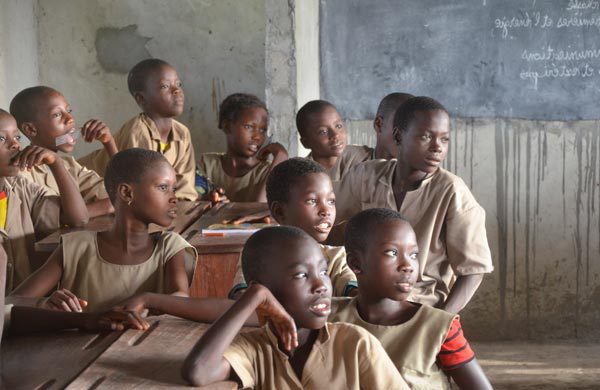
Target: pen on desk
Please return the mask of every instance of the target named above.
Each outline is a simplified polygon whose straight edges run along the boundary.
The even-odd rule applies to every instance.
[[[222,237],[226,235],[223,233],[213,232],[215,233],[209,232],[205,232],[201,235],[208,237]]]

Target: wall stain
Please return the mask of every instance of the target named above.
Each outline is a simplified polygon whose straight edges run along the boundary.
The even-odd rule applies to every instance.
[[[531,335],[530,319],[531,317],[531,288],[530,261],[531,233],[531,165],[532,155],[531,157],[532,141],[531,128],[527,127],[526,151],[526,178],[525,189],[526,193],[525,206],[525,283],[526,305],[526,319],[527,333],[530,338]]]
[[[212,105],[212,110],[215,115],[217,124],[219,120],[219,107],[221,102],[222,102],[225,91],[225,84],[224,80],[220,80],[219,78],[213,78],[212,81],[211,97]]]
[[[506,211],[506,189],[505,182],[507,175],[505,161],[508,160],[507,156],[508,152],[505,148],[505,139],[504,135],[505,131],[502,120],[495,120],[495,144],[496,166],[496,200],[498,228],[498,257],[497,255],[499,278],[500,312],[501,320],[506,319],[506,298],[507,276],[507,234]]]
[[[100,65],[105,71],[114,73],[127,74],[133,66],[143,59],[151,58],[152,56],[145,46],[152,38],[143,36],[139,34],[137,25],[133,24],[122,28],[103,27],[96,30],[95,47],[98,61]]]

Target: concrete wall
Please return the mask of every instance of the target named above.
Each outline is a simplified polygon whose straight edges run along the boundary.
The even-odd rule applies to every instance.
[[[600,161],[599,157],[600,122],[592,121],[568,122],[549,122],[518,120],[453,118],[451,144],[445,167],[463,178],[487,213],[487,233],[494,260],[495,272],[486,277],[474,299],[461,316],[469,338],[489,340],[529,338],[533,339],[564,338],[600,339],[600,203]],[[375,140],[371,121],[349,122],[351,140],[357,143],[374,144]]]
[[[114,132],[129,118],[138,113],[139,109],[127,91],[126,75],[131,66],[143,58],[154,57],[164,59],[173,64],[183,82],[186,95],[186,109],[179,120],[190,127],[196,152],[225,150],[224,138],[217,128],[217,109],[220,101],[230,93],[239,92],[253,93],[265,99],[265,15],[264,0],[194,0],[171,2],[156,0],[98,0],[94,1],[46,0],[38,2],[39,81],[61,90],[73,107],[79,125],[92,116],[104,120]],[[99,146],[79,143],[75,155],[81,155]]]
[[[36,0],[0,0],[0,108],[8,110],[11,99],[17,92],[26,87],[37,83],[39,74],[38,67],[38,42],[37,37]]]

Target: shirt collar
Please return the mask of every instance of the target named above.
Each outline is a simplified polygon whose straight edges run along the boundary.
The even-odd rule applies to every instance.
[[[162,142],[159,131],[154,121],[148,116],[144,113],[140,114],[142,120],[150,130],[151,138],[155,141]],[[177,125],[179,123],[174,119],[172,119],[172,126],[170,136],[170,142],[177,142],[182,141],[183,138],[180,130]]]
[[[262,328],[264,328],[268,338],[271,343],[279,353],[287,359],[288,355],[283,352],[279,347],[279,341],[277,337],[267,324]],[[324,327],[320,329],[317,339],[313,347],[324,344],[330,339],[330,333],[328,327],[328,323],[326,322]]]

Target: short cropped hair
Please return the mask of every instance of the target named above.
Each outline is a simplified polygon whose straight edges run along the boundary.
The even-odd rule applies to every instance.
[[[376,118],[380,117],[384,118],[390,115],[393,115],[399,106],[409,99],[415,97],[411,94],[398,92],[387,94],[383,99],[382,99],[378,106],[376,114]]]
[[[21,128],[22,123],[30,121],[37,115],[39,108],[41,99],[52,93],[60,93],[53,88],[46,86],[35,86],[33,87],[27,88],[19,92],[12,100],[10,104],[10,112],[15,118],[17,122],[17,126]]]
[[[13,116],[9,113],[9,112],[1,108],[0,109],[0,116],[3,115]]]
[[[254,281],[262,283],[262,276],[271,271],[268,262],[285,254],[284,252],[288,247],[290,240],[313,240],[310,236],[301,229],[291,226],[275,226],[264,228],[251,235],[245,244],[241,254],[242,269],[244,277],[247,282]]]
[[[290,194],[292,189],[302,177],[311,174],[322,173],[326,173],[324,168],[316,162],[305,158],[295,157],[287,160],[279,164],[272,170],[268,176],[266,184],[266,191],[267,201],[270,206],[273,202],[277,201],[285,203],[289,201]]]
[[[309,119],[311,115],[320,113],[329,108],[337,109],[333,104],[327,101],[323,100],[312,100],[307,103],[301,107],[296,116],[296,124],[298,131],[302,137],[306,137],[306,130],[308,126]]]
[[[242,93],[236,93],[228,96],[222,101],[219,107],[218,129],[223,129],[225,121],[234,122],[238,120],[241,114],[245,109],[258,107],[263,109],[269,114],[265,103],[255,95]]]
[[[432,98],[423,96],[411,98],[404,102],[396,111],[394,118],[394,128],[397,128],[401,131],[406,131],[411,122],[415,119],[416,113],[420,111],[425,111],[440,110],[448,114],[447,109],[438,101]]]
[[[169,164],[165,157],[160,153],[155,151],[139,148],[130,148],[117,153],[110,159],[105,172],[104,185],[107,192],[112,203],[115,204],[117,194],[118,186],[123,183],[139,183],[146,172],[160,164],[164,163]]]
[[[361,211],[356,214],[348,221],[345,232],[345,239],[344,246],[347,253],[354,253],[365,249],[377,226],[388,221],[395,220],[401,220],[407,222],[407,220],[402,217],[400,213],[392,209],[380,208],[374,208]]]
[[[130,70],[128,75],[127,82],[129,92],[133,96],[135,93],[143,91],[145,88],[145,84],[151,74],[151,73],[164,66],[172,66],[164,60],[153,58],[149,58],[151,59],[146,59],[139,62]]]

